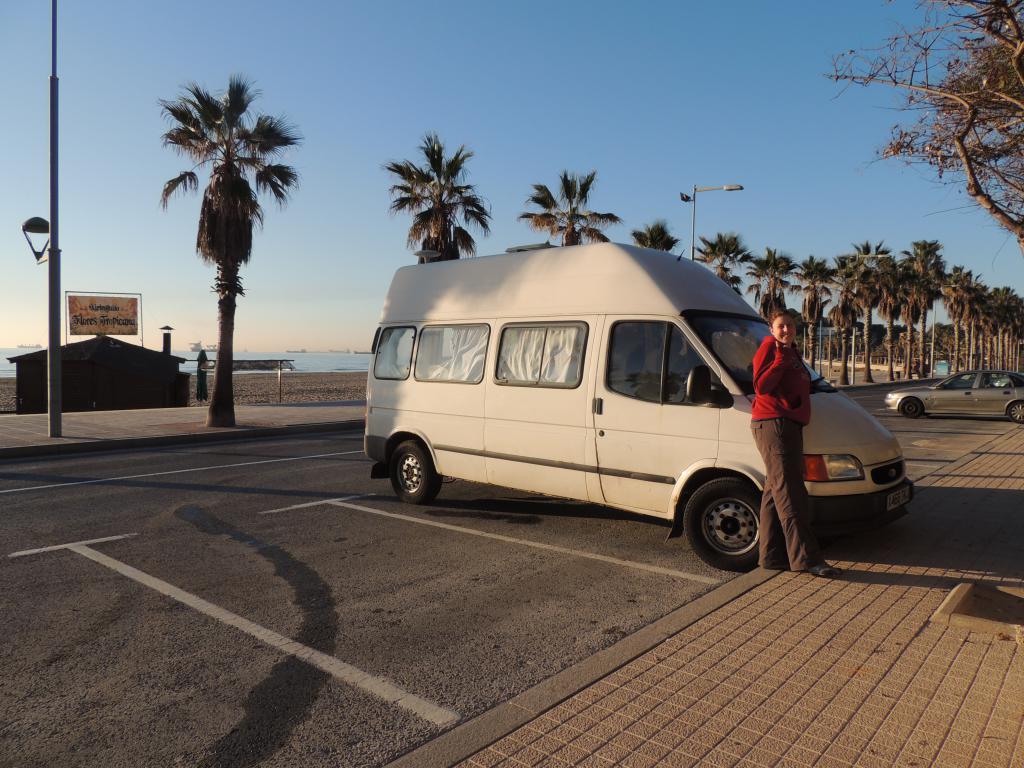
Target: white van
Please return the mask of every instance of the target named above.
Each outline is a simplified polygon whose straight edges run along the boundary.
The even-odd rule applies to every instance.
[[[365,452],[374,462],[372,477],[389,477],[398,496],[408,503],[427,504],[438,494],[443,476],[601,504],[670,521],[674,532],[684,530],[701,559],[716,567],[741,571],[756,565],[758,514],[765,469],[751,436],[752,356],[770,329],[742,298],[705,267],[660,251],[609,243],[537,250],[403,267],[393,277],[373,346],[374,357],[368,378]],[[826,535],[887,522],[904,514],[912,493],[898,442],[874,417],[814,374],[811,423],[805,431],[809,491],[816,530]]]

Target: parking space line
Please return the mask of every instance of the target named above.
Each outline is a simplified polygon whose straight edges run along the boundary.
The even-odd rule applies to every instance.
[[[68,549],[77,545],[86,545],[114,541],[136,536],[137,532],[112,536],[87,540],[20,551],[9,554],[7,558],[15,558],[63,549]]]
[[[0,494],[8,494],[84,485],[112,482],[203,471],[277,463],[364,453],[362,449],[358,450],[279,458],[210,466],[196,467],[108,478],[101,478],[63,483],[0,490]]]
[[[665,575],[709,585],[718,585],[722,580],[673,569],[611,557],[590,552],[487,532],[469,528],[376,509],[339,500],[326,500],[321,503],[359,511],[384,517],[500,541],[602,562],[643,571]]]
[[[360,494],[356,495],[346,496],[324,500],[320,500],[292,505],[275,509],[259,511],[257,514],[262,515],[266,515],[306,508],[323,505],[328,501],[350,501],[365,498],[368,494]]]
[[[440,727],[451,725],[461,719],[458,714],[404,690],[387,680],[370,674],[255,623],[87,546],[85,541],[19,552],[9,556],[21,556],[60,549],[70,550],[156,591],[201,613],[239,630],[276,649],[311,665],[352,686],[404,709]],[[115,540],[136,534],[125,535],[93,540],[89,543]]]

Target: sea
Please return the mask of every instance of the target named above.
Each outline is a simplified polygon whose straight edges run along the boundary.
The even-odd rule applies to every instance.
[[[234,357],[238,360],[273,360],[284,359],[291,360],[296,372],[310,372],[314,373],[333,372],[367,372],[371,356],[367,353],[323,352],[289,352],[285,351],[263,352],[253,352],[236,349]],[[38,351],[38,349],[22,348],[0,348],[0,378],[13,378],[16,374],[15,364],[9,362],[7,358]],[[172,350],[172,354],[188,360],[179,367],[182,372],[194,373],[196,369],[196,352],[184,350]],[[216,352],[208,350],[207,355],[213,361],[216,357]],[[255,371],[236,371],[235,375],[245,375]]]

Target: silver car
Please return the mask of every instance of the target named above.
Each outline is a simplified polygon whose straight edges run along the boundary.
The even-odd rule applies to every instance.
[[[910,418],[916,418],[926,414],[1006,415],[1019,424],[1024,424],[1024,374],[1016,372],[984,370],[958,373],[934,385],[903,388],[889,393],[885,397],[886,407]]]

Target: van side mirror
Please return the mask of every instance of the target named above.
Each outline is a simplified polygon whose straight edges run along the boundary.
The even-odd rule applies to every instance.
[[[705,365],[697,365],[690,372],[687,378],[686,387],[686,401],[695,404],[703,404],[709,402],[711,397],[711,373],[709,368]]]
[[[718,384],[713,384],[711,370],[705,365],[698,365],[693,368],[687,378],[686,387],[686,400],[692,404],[706,404],[721,408],[730,408],[733,404],[733,396]]]

